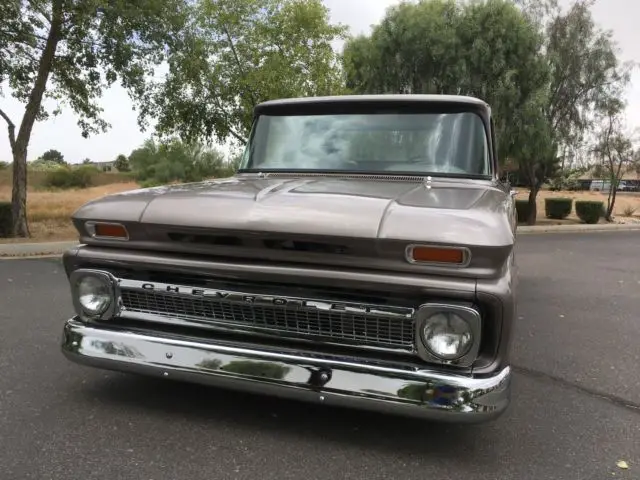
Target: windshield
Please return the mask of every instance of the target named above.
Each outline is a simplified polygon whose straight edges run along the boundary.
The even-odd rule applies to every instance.
[[[243,160],[242,170],[281,171],[296,170],[380,173],[447,174],[469,176],[486,176],[491,174],[486,132],[481,117],[471,112],[458,113],[424,113],[305,115],[277,116],[261,115],[254,126],[254,131]]]

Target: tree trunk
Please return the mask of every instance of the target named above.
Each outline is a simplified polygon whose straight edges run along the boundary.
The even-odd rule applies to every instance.
[[[526,221],[527,225],[535,225],[537,217],[537,207],[536,200],[539,189],[537,186],[531,186],[528,201],[528,215]]]
[[[12,216],[13,220],[12,233],[13,237],[29,237],[30,233],[28,228],[26,204],[27,200],[27,179],[26,148],[19,152],[16,148],[13,153],[13,178],[12,201]]]
[[[615,183],[611,183],[607,209],[605,216],[605,220],[608,222],[613,222],[612,215],[615,203],[617,190],[617,186]]]
[[[41,106],[49,75],[52,68],[56,50],[60,37],[63,19],[62,0],[55,0],[52,5],[51,23],[46,43],[39,62],[36,78],[26,106],[24,114],[13,149],[13,173],[12,206],[13,225],[12,230],[13,236],[22,237],[29,236],[26,212],[27,182],[27,150],[33,126]]]

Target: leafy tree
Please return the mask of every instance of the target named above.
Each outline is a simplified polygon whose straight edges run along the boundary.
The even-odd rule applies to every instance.
[[[338,59],[330,43],[344,35],[345,27],[329,24],[329,13],[320,0],[195,0],[195,16],[185,36],[184,48],[174,51],[169,57],[169,73],[164,82],[157,85],[152,95],[152,101],[143,106],[142,117],[157,119],[157,132],[164,136],[178,135],[185,141],[209,141],[215,137],[221,143],[230,137],[239,144],[244,144],[250,130],[253,107],[259,102],[273,98],[333,94],[342,91],[342,81]]]
[[[495,0],[467,4],[453,0],[425,0],[417,3],[402,3],[389,9],[381,24],[374,27],[371,35],[349,39],[344,47],[343,58],[347,88],[357,93],[432,93],[469,95],[481,98],[492,105],[498,131],[499,157],[505,159],[517,153],[519,145],[513,141],[515,131],[527,121],[517,114],[547,81],[548,71],[539,52],[542,41],[541,35],[512,2]]]
[[[549,102],[545,91],[541,89],[536,97],[517,113],[517,117],[522,123],[515,133],[514,140],[518,146],[517,160],[521,177],[525,180],[529,188],[528,204],[526,222],[530,225],[534,225],[537,217],[537,205],[536,198],[543,184],[549,179],[554,177],[559,169],[560,161],[558,154],[558,146],[550,126],[543,113],[543,107]]]
[[[19,236],[29,236],[26,214],[26,165],[27,151],[34,123],[58,112],[60,107],[49,113],[43,108],[43,99],[49,98],[72,109],[79,117],[78,123],[83,136],[106,130],[109,125],[101,116],[101,110],[96,102],[104,89],[118,80],[128,89],[134,99],[142,101],[146,93],[147,77],[164,58],[167,51],[179,47],[177,33],[183,28],[189,3],[182,0],[139,0],[132,2],[105,0],[27,0],[17,1],[5,0],[0,2],[0,16],[2,23],[0,30],[0,85],[7,81],[12,95],[25,104],[24,114],[18,123],[0,108],[0,115],[7,124],[9,140],[13,155],[13,185],[12,200],[13,234]]]
[[[126,172],[130,171],[130,168],[129,161],[125,155],[121,154],[119,155],[118,155],[114,163],[114,167],[120,172]]]
[[[63,154],[56,150],[53,149],[46,151],[40,158],[45,161],[50,161],[58,163],[63,165],[66,164]]]
[[[597,139],[594,150],[601,163],[604,176],[609,182],[610,186],[607,201],[607,208],[604,216],[607,221],[611,222],[616,198],[617,189],[621,179],[628,168],[632,167],[636,154],[631,137],[625,130],[624,120],[622,116],[625,105],[621,100],[613,99],[603,109],[600,129],[597,134]]]
[[[186,144],[175,138],[162,143],[158,143],[151,139],[130,154],[129,161],[137,179],[146,186],[159,185],[175,182],[193,182],[216,176],[224,169],[224,154],[216,149],[208,149],[197,143]]]
[[[8,162],[0,161],[0,170],[3,170],[8,169],[9,165],[9,163]]]
[[[521,2],[525,13],[544,35],[545,41],[542,51],[550,73],[549,83],[546,89],[546,99],[540,105],[546,121],[548,140],[558,150],[567,151],[580,146],[589,132],[593,129],[598,113],[621,97],[623,89],[629,81],[630,65],[621,63],[617,56],[616,46],[612,39],[612,34],[597,27],[591,13],[592,0],[576,0],[564,14],[554,0],[543,2]],[[530,209],[529,224],[535,223],[535,199],[542,184],[555,172],[564,167],[557,155],[540,156],[534,155],[519,158],[519,166],[525,171],[530,191]]]
[[[85,158],[82,162],[83,165],[88,165],[92,163],[91,159],[89,158]]]
[[[525,179],[530,191],[527,223],[534,224],[536,217],[536,197],[542,185],[557,173],[568,153],[580,148],[598,110],[611,98],[618,98],[629,78],[627,66],[620,63],[610,34],[596,27],[590,12],[591,0],[577,0],[565,14],[559,8],[555,0],[519,0],[515,2],[496,0],[465,2],[453,0],[423,0],[416,3],[402,3],[388,10],[382,22],[374,28],[371,35],[352,38],[346,44],[343,54],[347,88],[359,93],[436,93],[470,95],[485,99],[492,107],[496,124],[500,160],[513,160],[519,167],[520,178]]]

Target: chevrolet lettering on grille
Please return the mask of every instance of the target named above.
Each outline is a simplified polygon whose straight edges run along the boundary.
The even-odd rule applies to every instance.
[[[197,288],[187,286],[158,283],[147,283],[133,280],[119,279],[119,285],[121,289],[137,289],[183,296],[200,297],[223,300],[231,302],[255,305],[266,305],[309,310],[344,312],[354,314],[368,314],[380,317],[411,319],[414,314],[414,309],[407,307],[390,307],[378,305],[370,305],[353,303],[333,302],[320,300],[289,297],[262,295],[231,291],[213,289]]]

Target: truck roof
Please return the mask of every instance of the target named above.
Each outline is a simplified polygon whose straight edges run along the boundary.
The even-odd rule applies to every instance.
[[[323,110],[344,110],[350,106],[355,108],[364,107],[406,107],[412,105],[416,106],[428,104],[443,107],[451,107],[472,110],[490,111],[489,105],[484,101],[475,97],[459,95],[429,94],[377,94],[373,95],[350,95],[286,98],[266,101],[259,104],[254,108],[255,115],[272,112],[296,111],[300,114],[300,107],[312,110],[318,109]]]

